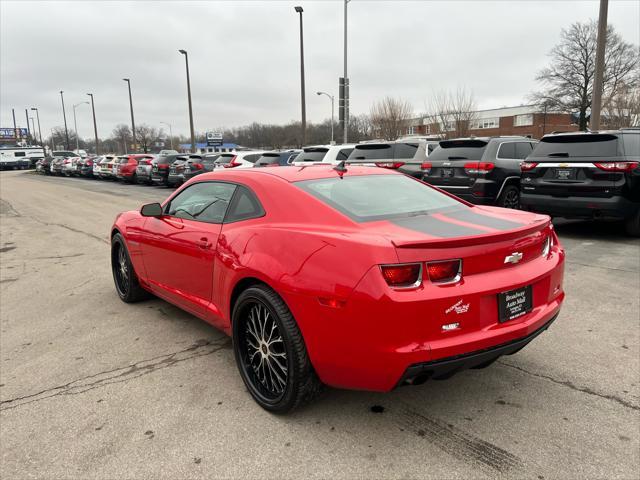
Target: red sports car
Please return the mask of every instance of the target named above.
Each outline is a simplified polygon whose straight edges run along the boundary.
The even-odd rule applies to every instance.
[[[299,168],[227,170],[199,175],[176,191],[162,204],[149,204],[118,216],[111,231],[112,266],[117,292],[124,302],[135,302],[151,293],[188,311],[230,334],[240,374],[253,398],[268,411],[285,412],[314,397],[323,384],[344,388],[388,391],[397,386],[445,378],[463,369],[485,367],[502,355],[515,353],[548,327],[557,318],[564,296],[562,284],[564,253],[547,215],[469,204],[416,179],[382,168],[316,166]]]

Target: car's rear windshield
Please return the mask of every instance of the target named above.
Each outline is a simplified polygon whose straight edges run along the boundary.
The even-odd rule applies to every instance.
[[[73,152],[67,151],[54,151],[53,154],[53,156],[58,157],[72,157],[77,155]]]
[[[358,222],[379,220],[430,213],[451,207],[462,206],[460,202],[432,188],[404,175],[362,175],[310,180],[295,182],[298,186],[323,202]]]
[[[630,156],[636,157],[640,157],[640,133],[626,133],[622,136],[623,142],[625,155]]]
[[[561,135],[546,137],[542,138],[533,151],[530,157],[572,158],[570,157],[613,157],[618,155],[618,136],[609,134],[580,134],[576,135]]]
[[[485,152],[488,142],[481,140],[446,140],[439,143],[439,148],[436,148],[429,156],[429,160],[480,160]]]
[[[171,163],[176,159],[177,155],[161,155],[163,156],[159,156],[156,160],[158,164],[167,164]]]
[[[255,161],[256,165],[260,165],[273,164],[279,163],[281,155],[281,153],[266,153],[261,156]]]
[[[302,152],[296,157],[296,162],[300,162],[305,161],[309,162],[322,161],[328,152],[328,148],[309,148],[311,149],[306,149]]]
[[[378,160],[401,159],[413,159],[419,147],[419,143],[376,143],[374,144],[365,144],[357,145],[348,157],[348,161],[357,160]]]

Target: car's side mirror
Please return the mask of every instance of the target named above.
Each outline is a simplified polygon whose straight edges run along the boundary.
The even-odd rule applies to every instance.
[[[147,217],[162,217],[162,206],[158,203],[149,203],[151,204],[146,204],[142,206],[140,212],[142,216]]]

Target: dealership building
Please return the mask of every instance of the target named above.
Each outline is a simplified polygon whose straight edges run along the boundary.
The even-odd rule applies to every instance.
[[[476,111],[469,115],[471,119],[466,130],[469,135],[480,136],[489,136],[512,135],[525,136],[533,138],[540,138],[544,135],[556,131],[579,131],[578,126],[572,114],[553,111],[547,111],[539,105],[524,105],[515,107],[507,107]],[[447,132],[456,132],[455,123],[453,118],[442,121],[435,121],[433,117],[423,116],[411,120],[408,129],[408,134],[425,135],[441,135],[452,136]]]

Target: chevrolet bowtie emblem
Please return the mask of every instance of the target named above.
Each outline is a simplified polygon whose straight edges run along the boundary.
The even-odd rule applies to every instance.
[[[515,264],[519,262],[523,257],[523,254],[520,252],[513,252],[512,254],[505,257],[504,262],[505,263],[510,263]]]

